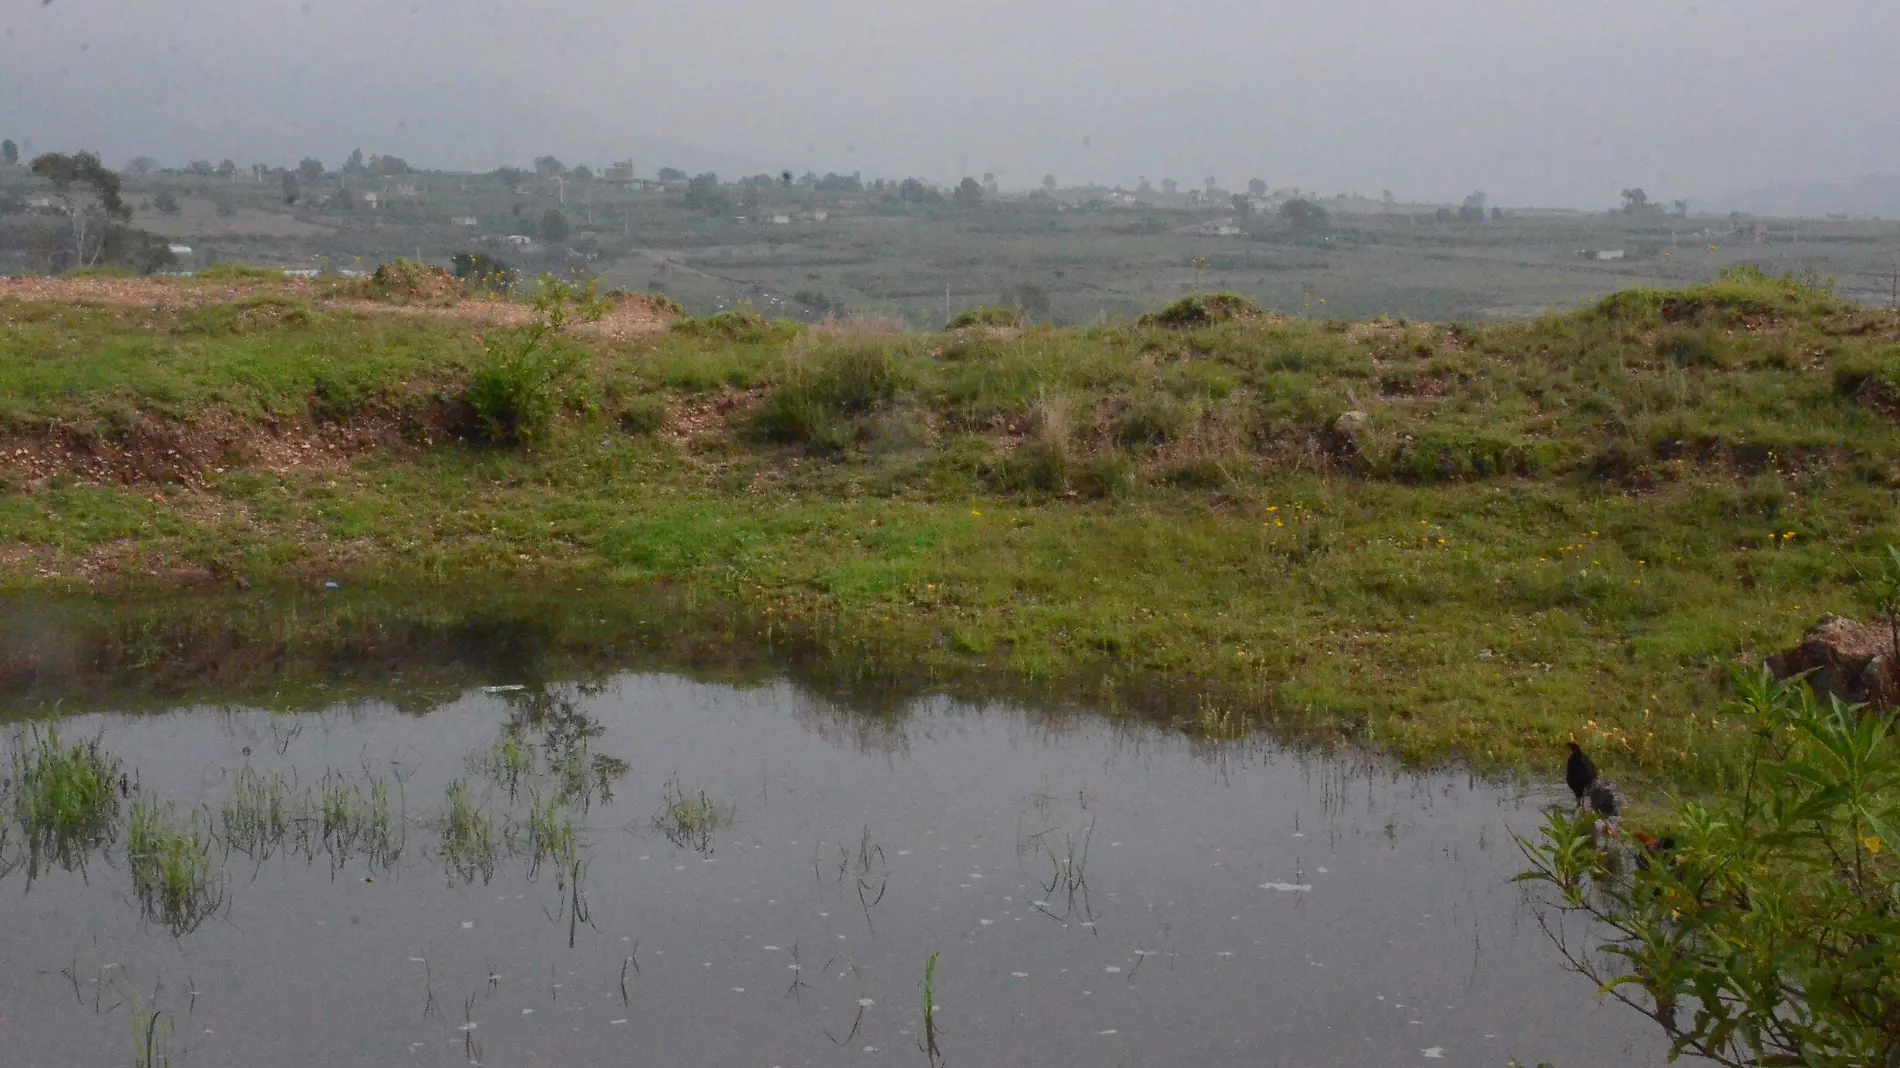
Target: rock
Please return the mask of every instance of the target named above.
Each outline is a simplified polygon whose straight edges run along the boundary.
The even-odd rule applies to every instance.
[[[1328,450],[1336,462],[1349,469],[1362,469],[1367,463],[1366,439],[1369,427],[1369,417],[1363,410],[1349,410],[1340,414],[1328,425],[1326,434]]]
[[[1822,617],[1804,636],[1798,647],[1768,658],[1767,664],[1778,678],[1787,678],[1805,671],[1818,696],[1837,696],[1846,701],[1882,707],[1900,706],[1900,669],[1896,669],[1891,631],[1884,625],[1870,625],[1830,614]]]

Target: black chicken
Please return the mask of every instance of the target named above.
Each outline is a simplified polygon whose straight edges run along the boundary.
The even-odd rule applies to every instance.
[[[1579,809],[1583,806],[1586,795],[1597,782],[1599,774],[1596,766],[1589,756],[1583,751],[1576,741],[1569,742],[1570,753],[1565,768],[1566,781],[1576,797]]]

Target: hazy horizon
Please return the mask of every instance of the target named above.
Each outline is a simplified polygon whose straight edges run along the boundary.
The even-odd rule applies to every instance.
[[[1758,187],[1900,172],[1900,144],[1884,136],[1900,73],[1883,55],[1900,36],[1900,9],[1857,0],[1805,12],[1755,0],[1720,5],[1616,0],[1535,10],[1483,0],[1418,5],[1382,0],[1326,6],[1187,0],[1164,9],[1120,0],[1009,5],[994,0],[893,11],[858,0],[824,0],[795,9],[748,0],[715,0],[688,8],[626,7],[582,0],[558,11],[422,0],[397,10],[357,0],[200,0],[126,12],[92,0],[53,0],[0,14],[0,133],[39,151],[96,149],[114,166],[136,155],[289,163],[313,155],[334,168],[353,149],[400,154],[420,167],[484,170],[552,153],[571,165],[632,157],[644,175],[667,165],[721,172],[834,171],[948,181],[992,171],[1006,188],[1030,188],[1051,172],[1065,184],[1217,180],[1232,189],[1257,176],[1276,186],[1448,201],[1480,188],[1502,205],[1606,208],[1624,186],[1644,186],[1654,198],[1709,198]]]

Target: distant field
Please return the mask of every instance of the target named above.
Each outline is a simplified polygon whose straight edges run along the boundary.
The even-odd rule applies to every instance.
[[[1233,215],[1226,207],[1191,207],[1179,198],[1147,206],[1092,206],[1080,191],[1045,199],[1002,197],[970,210],[944,204],[903,207],[874,197],[773,186],[754,207],[733,206],[721,217],[685,206],[681,191],[627,189],[601,181],[526,184],[518,194],[490,176],[412,174],[396,179],[349,179],[355,197],[374,192],[380,205],[346,210],[319,202],[347,183],[338,177],[307,185],[296,205],[286,205],[277,183],[160,174],[126,179],[137,225],[194,248],[191,266],[220,261],[363,270],[400,255],[446,266],[457,251],[486,250],[527,272],[589,270],[615,286],[665,292],[698,313],[749,301],[764,314],[811,321],[825,317],[875,316],[931,329],[961,310],[1030,298],[1037,317],[1062,325],[1107,321],[1141,314],[1193,290],[1231,290],[1285,313],[1311,318],[1510,319],[1570,308],[1632,286],[1679,286],[1709,281],[1730,265],[1755,264],[1770,273],[1832,279],[1840,296],[1881,306],[1900,298],[1900,222],[1767,220],[1761,235],[1727,217],[1520,212],[1478,222],[1438,221],[1435,206],[1326,201],[1332,220],[1308,232],[1267,224],[1254,237],[1198,234]],[[31,272],[45,259],[33,233],[48,221],[14,213],[0,220],[0,271]],[[543,241],[526,251],[498,242],[509,234],[535,237],[548,210],[560,209],[572,230],[558,249]],[[0,202],[37,195],[34,180],[17,168],[0,172]],[[161,189],[174,192],[181,210],[167,217],[149,203]],[[1581,257],[1582,250],[1620,250],[1625,258],[1605,261]]]

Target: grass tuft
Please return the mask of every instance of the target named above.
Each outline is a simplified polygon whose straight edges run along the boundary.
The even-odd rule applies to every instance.
[[[125,788],[118,761],[103,749],[100,737],[64,745],[57,729],[35,727],[13,733],[10,743],[13,815],[22,832],[31,877],[51,862],[69,870],[82,866],[93,849],[114,840],[119,807]]]

